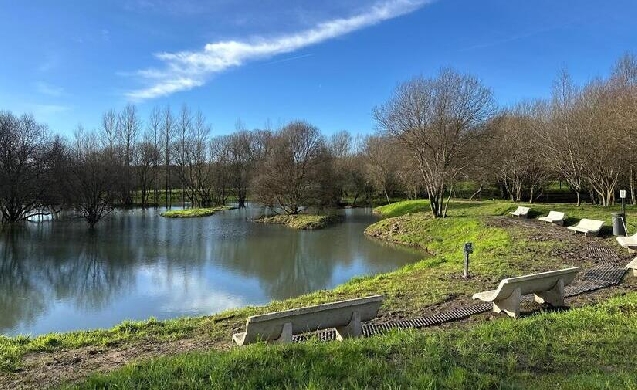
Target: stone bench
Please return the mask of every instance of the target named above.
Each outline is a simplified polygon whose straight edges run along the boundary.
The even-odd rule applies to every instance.
[[[551,211],[550,211],[548,215],[545,217],[539,217],[538,220],[556,224],[563,225],[564,223],[565,218],[565,214],[563,212]]]
[[[627,269],[632,270],[632,274],[633,276],[637,276],[637,257],[636,257],[629,263],[626,266]]]
[[[581,232],[585,234],[585,236],[589,234],[598,235],[604,223],[604,222],[599,220],[581,219],[577,225],[568,227],[566,228],[575,232]]]
[[[637,234],[635,234],[635,235],[627,237],[616,237],[617,242],[623,247],[628,249],[629,251],[633,251],[637,250]]]
[[[497,290],[481,292],[473,295],[473,299],[478,299],[488,302],[493,302],[493,312],[504,312],[512,317],[519,317],[521,297],[527,294],[535,293],[535,301],[539,303],[547,303],[553,306],[564,306],[564,287],[572,282],[576,275],[579,269],[578,267],[571,267],[562,270],[545,272],[518,277],[503,279],[498,286]]]
[[[346,300],[284,311],[252,316],[247,319],[246,332],[235,333],[232,340],[239,345],[244,345],[261,341],[291,342],[293,335],[315,331],[328,328],[335,328],[338,340],[349,337],[358,337],[362,335],[362,322],[375,318],[382,302],[383,297],[379,295],[369,297]]]
[[[511,215],[519,217],[528,218],[528,214],[530,210],[530,207],[518,206],[516,210],[514,212],[510,212]]]

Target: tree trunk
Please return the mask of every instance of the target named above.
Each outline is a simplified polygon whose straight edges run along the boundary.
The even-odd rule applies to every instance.
[[[631,202],[633,205],[637,204],[637,195],[635,192],[635,182],[634,177],[635,179],[635,173],[632,164],[630,168],[629,187],[631,195]]]

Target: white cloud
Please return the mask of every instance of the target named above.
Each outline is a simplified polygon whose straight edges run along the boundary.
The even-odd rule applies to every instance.
[[[389,0],[374,6],[367,11],[349,18],[339,19],[321,23],[314,28],[274,38],[257,38],[247,41],[223,41],[207,44],[201,51],[185,51],[174,53],[162,53],[154,55],[166,65],[163,69],[147,69],[136,72],[137,76],[148,83],[147,87],[129,92],[125,95],[130,99],[138,101],[160,97],[187,90],[204,85],[211,75],[221,72],[229,68],[240,66],[248,61],[269,58],[276,55],[292,52],[311,45],[317,44],[384,21],[412,12],[433,0]]]

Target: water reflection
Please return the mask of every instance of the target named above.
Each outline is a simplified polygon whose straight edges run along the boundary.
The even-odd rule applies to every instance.
[[[8,334],[27,333],[35,334],[86,328],[109,327],[125,319],[166,318],[187,315],[208,314],[249,304],[261,304],[274,299],[282,299],[321,289],[332,288],[356,275],[383,272],[416,260],[420,255],[383,246],[364,237],[362,230],[374,219],[363,210],[349,210],[345,223],[323,231],[299,232],[283,227],[251,223],[246,220],[260,212],[258,207],[221,213],[209,218],[176,220],[161,219],[156,211],[133,210],[117,212],[108,218],[92,233],[80,222],[46,222],[16,227],[0,232],[0,332]]]

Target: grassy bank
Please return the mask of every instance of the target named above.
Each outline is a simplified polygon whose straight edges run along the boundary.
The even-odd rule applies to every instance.
[[[610,230],[612,219],[612,213],[621,212],[621,205],[616,205],[605,207],[585,204],[585,205],[542,203],[533,204],[498,201],[451,201],[448,212],[448,217],[474,217],[497,216],[508,216],[510,212],[516,209],[518,205],[532,208],[528,217],[533,218],[547,215],[551,210],[564,212],[566,216],[565,226],[576,224],[581,218],[604,220],[607,234]],[[429,202],[425,200],[417,200],[413,201],[402,201],[374,208],[374,212],[384,217],[393,217],[416,213],[430,214]],[[637,206],[629,205],[626,208],[629,233],[637,230]]]
[[[637,352],[632,346],[637,342],[637,294],[633,293],[596,306],[575,309],[565,313],[546,313],[519,320],[505,319],[481,325],[451,330],[404,331],[367,339],[334,343],[314,342],[283,346],[256,345],[234,349],[228,352],[195,353],[161,358],[132,365],[107,375],[95,375],[72,389],[109,388],[173,388],[206,389],[302,388],[315,389],[342,388],[415,388],[424,389],[447,388],[458,389],[525,388],[532,389],[637,388],[637,370],[634,364]]]
[[[211,316],[163,321],[127,322],[112,329],[28,337],[0,338],[0,381],[29,376],[34,367],[46,367],[48,359],[59,359],[62,354],[72,360],[79,353],[87,359],[104,353],[150,349],[165,345],[166,354],[184,350],[182,345],[196,345],[188,350],[229,349],[232,333],[244,327],[246,316],[374,294],[383,294],[385,298],[378,321],[417,316],[442,310],[451,302],[472,303],[471,294],[493,288],[501,278],[573,265],[587,267],[596,260],[578,256],[577,252],[589,242],[621,250],[613,238],[586,238],[569,234],[566,229],[538,223],[516,224],[520,220],[506,216],[517,205],[506,202],[453,202],[449,212],[450,218],[433,220],[429,215],[427,202],[421,201],[396,203],[376,209],[378,213],[395,217],[381,220],[367,229],[367,234],[382,240],[410,246],[423,251],[423,260],[393,272],[354,279],[330,291],[319,291],[284,301],[275,301],[261,307],[247,307]],[[109,378],[121,384],[126,380],[154,383],[163,377],[167,387],[195,388],[212,380],[225,384],[221,370],[209,366],[225,367],[225,375],[248,387],[265,387],[268,382],[279,387],[296,387],[300,383],[316,388],[329,387],[335,383],[339,387],[377,387],[371,376],[388,379],[378,387],[450,385],[457,379],[466,384],[478,379],[468,358],[479,353],[477,345],[456,367],[454,362],[473,338],[462,338],[461,333],[432,332],[421,338],[420,333],[403,333],[342,344],[278,347],[252,347],[228,353],[192,354],[131,366]],[[505,346],[524,352],[513,335],[521,329],[527,329],[529,339],[536,335],[539,351],[544,350],[544,355],[522,356],[522,363],[536,361],[527,367],[530,372],[554,349],[561,353],[558,363],[578,368],[579,355],[568,356],[549,337],[553,329],[547,328],[546,333],[534,333],[528,328],[506,329],[539,320],[510,321],[504,318],[502,328],[481,331],[485,353],[481,360],[488,365],[487,356],[495,359],[484,375],[485,387],[499,377],[522,381],[524,375],[516,376],[517,363]],[[550,209],[564,210],[574,218],[611,217],[608,209],[589,206],[531,205],[542,214]],[[360,366],[351,385],[345,378],[320,380],[306,373],[313,370],[334,370],[336,376]],[[462,279],[462,245],[469,240],[474,243],[475,251],[471,258],[471,279]],[[287,374],[264,371],[286,357],[298,363],[298,368],[286,368]],[[423,355],[414,367],[400,357],[403,348],[410,357],[417,350]],[[571,371],[567,376],[581,379],[580,383],[602,383],[578,371]],[[541,368],[543,377],[562,379],[561,371],[549,372],[547,367]],[[431,336],[452,351],[451,355],[427,341]],[[551,314],[543,317],[548,326],[565,314]],[[624,366],[610,369],[623,381]],[[573,346],[582,341],[570,334],[559,337],[571,340]],[[439,359],[451,368],[447,370],[431,364]],[[412,373],[424,368],[423,374],[410,383]],[[636,209],[630,208],[629,220],[637,221]],[[500,338],[496,332],[510,332],[510,338]],[[134,356],[142,359],[156,355],[142,353]],[[576,328],[576,324],[565,323],[564,329]],[[100,377],[89,383],[96,384],[107,379]],[[630,297],[631,311],[637,298]],[[381,375],[380,369],[391,371]],[[328,359],[332,352],[338,357]],[[609,379],[603,372],[600,378]]]
[[[234,208],[230,206],[218,206],[220,207],[208,208],[197,208],[177,210],[171,210],[163,212],[160,215],[167,218],[190,218],[205,217],[210,216],[220,211],[229,210]]]
[[[335,214],[324,215],[304,214],[287,215],[282,214],[269,217],[265,216],[254,220],[255,222],[271,224],[281,224],[297,230],[313,230],[322,229],[339,222],[343,221],[343,216]]]

